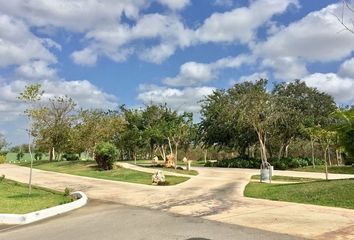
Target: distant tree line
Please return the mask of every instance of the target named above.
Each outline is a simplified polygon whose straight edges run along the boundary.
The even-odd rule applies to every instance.
[[[216,90],[202,101],[199,124],[194,122],[192,113],[174,111],[166,105],[151,105],[140,108],[129,108],[124,105],[115,110],[106,111],[91,109],[78,109],[75,102],[69,96],[54,97],[45,103],[38,100],[32,102],[26,112],[31,121],[28,131],[33,139],[35,152],[48,153],[49,160],[59,160],[64,156],[79,155],[85,151],[90,157],[95,158],[97,145],[103,142],[109,142],[118,149],[117,155],[120,160],[152,159],[155,155],[163,159],[172,154],[177,160],[186,157],[206,160],[207,153],[217,158],[230,158],[238,156],[249,158],[260,158],[262,164],[267,164],[269,158],[310,157],[314,166],[316,158],[321,158],[330,164],[341,164],[352,161],[354,154],[354,107],[339,108],[331,96],[307,85],[299,80],[289,83],[279,83],[270,88],[267,80],[261,79],[257,81],[238,83],[229,89]],[[17,151],[28,152],[31,148],[19,145]]]

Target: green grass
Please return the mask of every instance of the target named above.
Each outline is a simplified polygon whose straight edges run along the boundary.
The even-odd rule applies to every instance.
[[[151,185],[152,183],[152,174],[134,170],[123,168],[119,168],[107,171],[102,171],[98,170],[94,161],[61,161],[57,162],[39,161],[34,161],[34,168],[44,170],[57,172],[89,177],[126,182],[142,184]],[[170,176],[165,174],[166,180],[170,185],[175,185],[184,182],[190,178],[184,177]],[[30,163],[20,163],[19,165],[28,167]]]
[[[342,174],[354,174],[354,167],[352,166],[328,166],[328,171],[329,173]],[[309,167],[300,168],[292,169],[290,169],[296,171],[311,172],[319,172],[324,173],[325,171],[325,166],[317,166],[314,168],[309,166]]]
[[[272,180],[275,181],[292,182],[305,182],[318,180],[319,179],[311,178],[294,177],[286,176],[278,176],[274,175],[276,176],[272,176]],[[260,175],[254,175],[250,178],[253,180],[258,180],[260,179]]]
[[[5,179],[0,182],[0,213],[5,213],[22,214],[32,212],[66,203],[71,202],[71,197],[55,191],[37,187],[32,187],[32,194],[28,196],[28,185],[27,185]]]
[[[195,176],[199,174],[198,173],[196,170],[189,170],[191,171],[177,169],[171,168],[159,167],[152,165],[138,165],[138,166],[147,168],[163,170],[165,172],[170,172],[182,174]]]
[[[249,197],[266,199],[278,201],[283,201],[301,203],[318,205],[354,209],[354,179],[347,179],[345,180],[316,181],[290,184],[269,184],[254,182],[249,183],[246,187],[244,192],[245,196]]]

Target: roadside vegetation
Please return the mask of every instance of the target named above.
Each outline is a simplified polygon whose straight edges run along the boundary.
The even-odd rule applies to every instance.
[[[1,177],[0,184],[0,213],[22,214],[31,212],[67,203],[71,202],[72,198],[63,193],[43,188],[33,187],[31,195],[28,194],[28,185],[5,179]]]
[[[95,178],[118,181],[150,185],[152,184],[151,173],[149,173],[118,167],[114,167],[110,170],[102,170],[98,168],[96,162],[92,161],[40,161],[36,161],[33,163],[33,167],[38,169],[81,176],[91,177]],[[165,175],[167,184],[165,185],[173,185],[181,183],[188,180],[190,178],[184,177],[171,176],[166,173]],[[18,165],[28,167],[30,163],[26,162],[23,162]]]
[[[354,179],[347,179],[345,180],[334,180],[324,181],[326,180],[306,182],[287,184],[269,184],[254,182],[250,182],[246,187],[244,193],[245,197],[259,198],[279,201],[283,201],[318,205],[354,209],[354,190]]]
[[[274,175],[276,176],[272,176],[272,181],[290,182],[306,182],[319,180],[320,179],[310,178],[295,177],[287,176],[280,176]],[[253,180],[260,180],[260,175],[254,175],[250,178]]]

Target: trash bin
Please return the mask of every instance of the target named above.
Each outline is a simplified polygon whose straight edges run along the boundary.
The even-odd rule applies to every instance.
[[[264,182],[269,183],[271,182],[271,178],[273,173],[273,166],[272,166],[268,163],[264,164],[261,164],[260,169],[260,182]]]

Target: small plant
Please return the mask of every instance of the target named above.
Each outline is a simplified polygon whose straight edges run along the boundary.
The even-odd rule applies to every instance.
[[[6,162],[6,156],[2,155],[0,155],[0,164],[2,164]]]
[[[71,153],[65,153],[62,157],[64,160],[69,161],[75,161],[79,160],[79,156],[77,154]]]
[[[0,177],[0,182],[1,182],[5,179],[5,175],[3,173]]]
[[[107,142],[102,142],[96,146],[96,152],[95,159],[97,163],[99,169],[104,170],[109,170],[113,169],[113,164],[116,160],[116,158],[118,154],[117,148],[112,144]]]
[[[17,153],[16,157],[17,161],[19,161],[24,157],[24,153],[21,151]]]
[[[34,156],[35,160],[39,161],[42,160],[43,155],[44,154],[40,152],[36,152]]]
[[[71,191],[67,186],[64,190],[64,196],[69,196]]]

